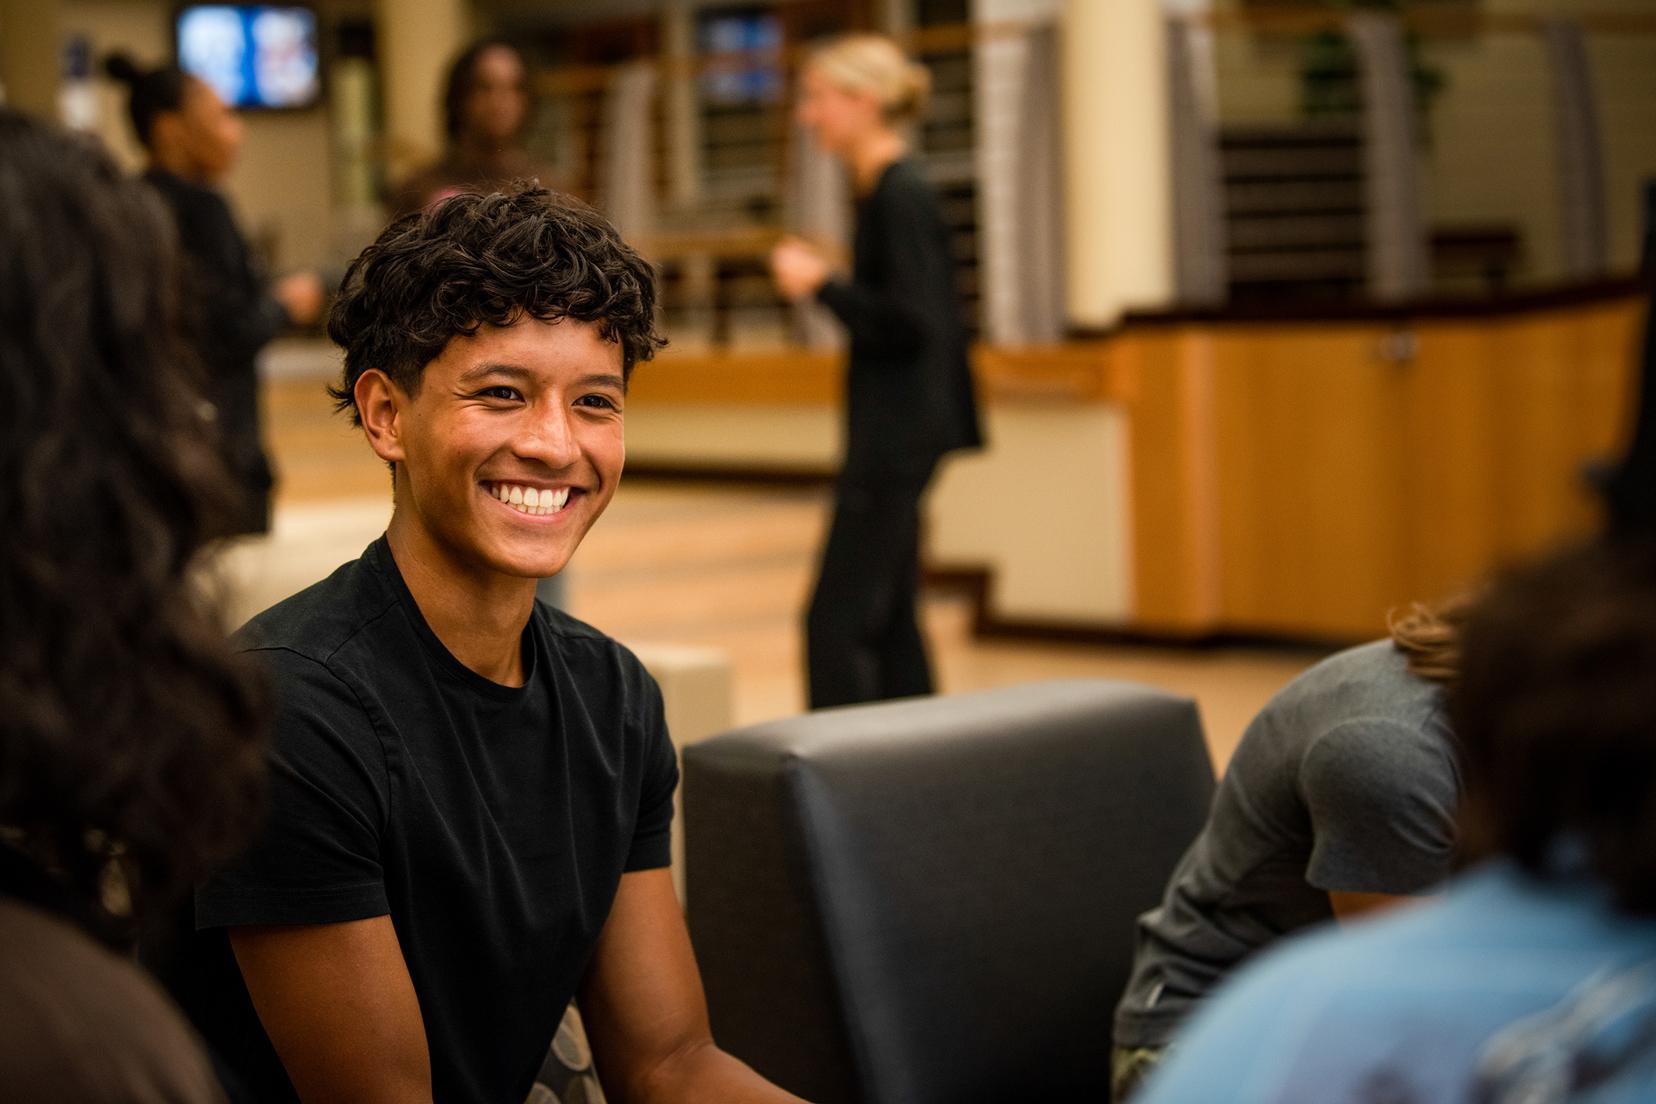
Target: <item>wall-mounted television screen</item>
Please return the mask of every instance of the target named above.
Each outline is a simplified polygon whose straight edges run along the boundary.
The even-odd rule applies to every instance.
[[[701,49],[714,57],[702,80],[703,94],[710,103],[724,107],[772,104],[780,101],[783,90],[781,63],[782,32],[780,22],[773,13],[746,10],[734,12],[720,11],[703,16],[700,26]]]
[[[176,42],[179,67],[211,85],[228,104],[240,108],[302,108],[316,103],[321,95],[317,19],[314,10],[302,6],[250,4],[191,4],[180,9],[176,21]]]

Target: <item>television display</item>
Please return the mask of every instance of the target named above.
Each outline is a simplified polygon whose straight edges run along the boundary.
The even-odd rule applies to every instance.
[[[315,104],[321,95],[317,20],[314,10],[299,6],[251,4],[193,4],[180,9],[176,23],[178,65],[212,86],[227,103],[238,108],[300,108]]]
[[[721,12],[705,15],[700,26],[701,50],[713,56],[702,79],[703,95],[714,105],[727,107],[774,104],[780,101],[783,91],[783,76],[780,64],[782,40],[780,21],[772,14],[756,11],[740,11],[735,13]]]

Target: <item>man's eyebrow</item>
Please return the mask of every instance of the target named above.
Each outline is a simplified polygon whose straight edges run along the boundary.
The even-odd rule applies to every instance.
[[[464,371],[459,378],[459,382],[463,384],[474,382],[486,377],[498,376],[516,380],[528,380],[534,375],[527,369],[516,365],[493,362],[482,362]]]
[[[598,373],[581,377],[578,383],[583,386],[610,387],[625,394],[627,390],[627,382],[622,375],[607,373]]]
[[[503,378],[519,382],[535,382],[536,374],[528,369],[514,364],[494,362],[482,362],[463,371],[458,381],[461,385],[468,385],[489,378]],[[584,387],[607,387],[626,394],[628,389],[624,376],[613,373],[593,373],[578,378],[577,383]]]

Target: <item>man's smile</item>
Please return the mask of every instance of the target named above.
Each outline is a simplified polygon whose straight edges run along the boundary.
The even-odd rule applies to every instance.
[[[485,491],[504,505],[521,514],[532,516],[552,516],[561,512],[566,506],[572,495],[579,492],[569,486],[553,487],[503,481],[484,481],[482,485]]]

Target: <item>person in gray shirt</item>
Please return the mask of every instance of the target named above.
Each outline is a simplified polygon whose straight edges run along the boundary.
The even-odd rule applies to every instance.
[[[1393,625],[1393,637],[1341,652],[1304,672],[1274,697],[1246,729],[1218,788],[1207,823],[1181,860],[1158,907],[1140,916],[1134,970],[1114,1017],[1113,1094],[1119,1103],[1149,1071],[1195,1004],[1252,953],[1290,933],[1335,917],[1344,918],[1432,888],[1450,873],[1460,781],[1456,752],[1444,714],[1444,688],[1457,674],[1460,602],[1432,610],[1419,607]]]

